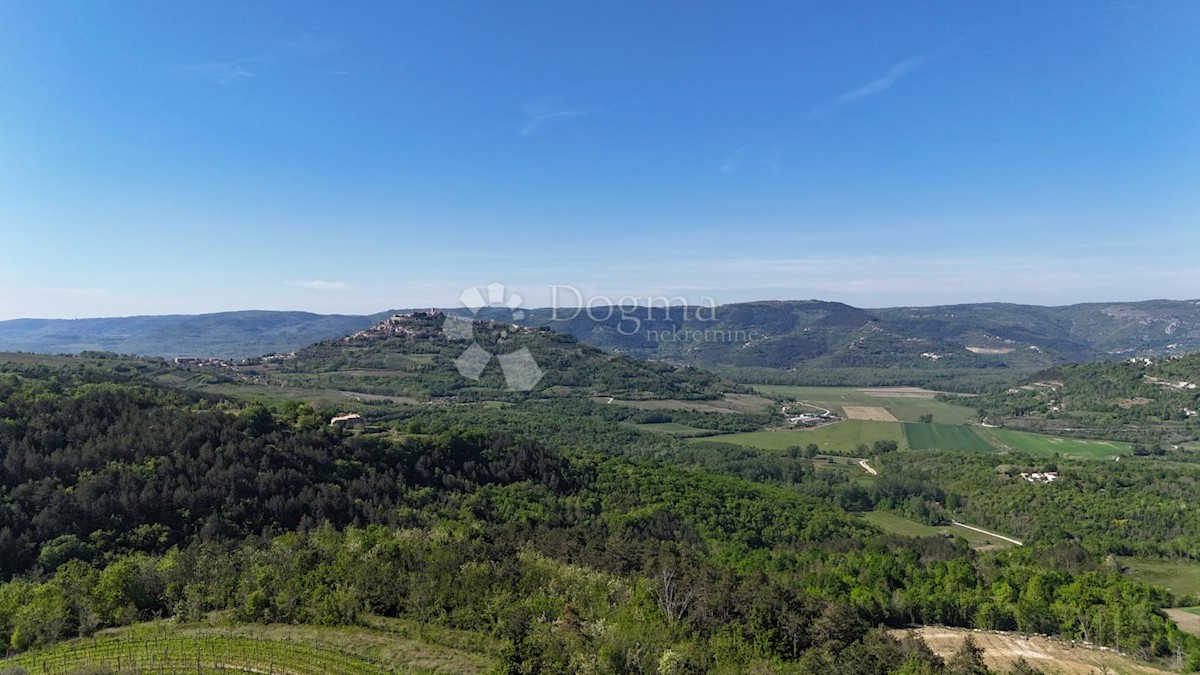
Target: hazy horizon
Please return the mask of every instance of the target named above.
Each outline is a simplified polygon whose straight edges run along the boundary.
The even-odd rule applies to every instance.
[[[57,316],[23,316],[6,318],[0,317],[0,322],[27,320],[94,320],[182,316],[195,316],[247,312],[299,312],[330,316],[367,316],[395,311],[415,311],[427,308],[442,310],[462,309],[460,302],[439,303],[412,303],[363,312],[332,311],[328,312],[318,312],[302,309],[279,309],[252,307],[195,312],[173,312],[154,314]],[[722,303],[716,306],[757,302],[821,302],[840,303],[868,311],[890,309],[948,307],[959,305],[993,304],[1054,307],[1095,304],[1130,304],[1148,302],[1165,302],[1200,303],[1200,298],[1160,298],[1118,299],[1046,305],[1035,303],[1012,302],[1004,300],[992,300],[958,303],[944,303],[925,305],[885,305],[873,306],[857,305],[830,298],[759,298]],[[523,308],[535,310],[551,309],[556,306],[524,303]],[[569,311],[575,305],[557,305]],[[596,304],[596,307],[617,306]],[[646,307],[647,303],[642,302],[638,307]]]

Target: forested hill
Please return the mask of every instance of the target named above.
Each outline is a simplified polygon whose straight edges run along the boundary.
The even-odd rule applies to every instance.
[[[1094,303],[1054,307],[993,303],[864,310],[840,303],[811,300],[737,303],[710,309],[639,310],[630,314],[603,306],[590,313],[559,312],[557,319],[550,309],[525,310],[524,325],[548,325],[590,344],[643,357],[666,358],[695,365],[784,369],[806,365],[827,367],[1000,368],[1041,368],[1057,364],[1126,356],[1200,350],[1200,302],[1163,300],[1121,303]],[[392,314],[388,312],[367,316],[326,316],[296,312],[230,312],[218,314],[101,319],[0,321],[0,350],[63,353],[93,350],[166,356],[219,356],[233,358],[289,352],[311,343],[363,330]],[[511,321],[509,310],[484,310],[479,317]]]
[[[16,652],[158,616],[191,623],[216,614],[222,621],[355,626],[382,616],[420,623],[419,635],[466,630],[498,643],[495,672],[716,673],[772,671],[806,673],[987,673],[976,649],[942,662],[918,638],[897,639],[881,628],[933,624],[1046,633],[1120,649],[1144,659],[1179,659],[1191,668],[1200,665],[1200,641],[1180,631],[1160,612],[1180,599],[1103,566],[1073,541],[1000,552],[976,552],[959,539],[890,537],[818,495],[863,488],[849,477],[801,457],[774,452],[741,458],[785,471],[787,482],[751,480],[683,461],[657,434],[614,443],[554,403],[534,403],[544,424],[578,439],[563,450],[522,437],[464,426],[451,406],[411,406],[377,433],[348,433],[326,424],[328,412],[294,401],[274,408],[162,390],[127,373],[114,383],[103,372],[5,364],[0,377],[0,574],[0,642]]]
[[[740,392],[744,388],[699,369],[645,361],[605,351],[583,343],[571,336],[548,329],[487,321],[472,321],[439,313],[415,312],[396,316],[347,337],[319,342],[284,357],[259,361],[242,370],[294,385],[417,399],[493,400],[524,396],[524,390],[534,397],[603,396],[638,399],[714,399],[726,392]],[[474,354],[480,359],[478,374],[462,364]],[[506,362],[511,357],[522,355],[526,358]]]
[[[549,309],[530,312],[527,321],[549,325],[595,345],[645,357],[658,357],[709,366],[785,369],[799,367],[851,368],[1036,368],[1069,362],[1088,361],[1137,354],[1159,354],[1200,349],[1200,303],[1193,301],[1156,301],[1047,307],[996,303],[864,310],[840,303],[811,301],[732,303],[711,309],[698,307],[626,311],[558,312],[557,319]]]
[[[1126,440],[1187,440],[1200,435],[1200,352],[1172,357],[1134,357],[1123,361],[1065,365],[1039,373],[1018,386],[1002,388],[972,401],[972,405],[985,410],[994,421],[1009,417],[1008,424],[1041,426],[1050,429],[1056,427],[1121,430],[1133,435]]]

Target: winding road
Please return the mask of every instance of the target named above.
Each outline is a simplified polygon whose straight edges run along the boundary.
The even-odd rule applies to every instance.
[[[806,406],[821,411],[823,417],[828,417],[832,415],[832,411],[829,409],[809,403],[805,401],[797,401],[796,404]],[[781,405],[781,414],[787,415],[788,404]]]

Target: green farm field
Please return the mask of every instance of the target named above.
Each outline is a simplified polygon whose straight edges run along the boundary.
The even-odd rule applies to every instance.
[[[1189,596],[1200,599],[1200,564],[1191,562],[1127,557],[1120,557],[1119,562],[1127,568],[1127,574],[1145,582],[1164,587],[1176,594]]]
[[[901,447],[905,447],[904,434],[900,423],[859,420],[849,420],[813,429],[801,430],[762,431],[722,435],[703,439],[770,450],[782,450],[794,446],[804,446],[815,442],[823,453],[851,455],[857,453],[856,446],[861,443],[870,444],[876,440],[895,440]]]
[[[960,425],[905,423],[903,427],[909,447],[919,450],[931,449],[977,451],[991,451],[995,450],[994,446],[976,433],[972,427]]]
[[[933,414],[935,423],[964,424],[972,421],[976,411],[972,408],[939,401],[930,398],[877,396],[868,394],[855,388],[843,387],[810,387],[775,385],[753,385],[756,390],[765,395],[786,397],[817,404],[822,404],[841,413],[843,405],[884,407],[898,419],[907,422],[917,422],[922,415]]]
[[[1050,436],[1000,428],[981,428],[979,432],[996,440],[998,445],[1010,448],[1017,451],[1034,454],[1090,457],[1091,458],[1104,458],[1116,455],[1129,454],[1131,450],[1131,444],[1113,441],[1080,439]]]

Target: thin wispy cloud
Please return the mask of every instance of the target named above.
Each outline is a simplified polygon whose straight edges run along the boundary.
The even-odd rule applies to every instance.
[[[245,80],[254,76],[254,73],[239,63],[224,61],[211,61],[201,63],[189,64],[177,67],[176,70],[180,75],[205,81],[212,84],[225,85]]]
[[[846,92],[812,111],[814,116],[828,113],[845,105],[862,101],[885,92],[892,88],[901,78],[927,63],[934,58],[935,54],[924,54],[896,63],[883,75],[861,86]]]
[[[522,111],[526,119],[520,131],[521,136],[528,136],[534,134],[547,125],[563,120],[591,114],[594,110],[570,107],[564,104],[558,96],[546,96],[528,102],[522,105]]]
[[[720,173],[727,175],[732,175],[741,172],[744,168],[757,166],[764,167],[774,170],[778,170],[780,149],[778,147],[772,148],[765,148],[758,146],[742,146],[728,153],[722,161]]]
[[[341,49],[341,43],[335,36],[302,34],[270,42],[261,49],[239,58],[216,60],[178,65],[173,69],[179,75],[218,85],[226,85],[250,79],[260,73],[271,74],[290,67],[296,68],[305,62],[312,74],[344,76],[351,73],[337,68],[337,63],[320,63]]]
[[[288,285],[311,290],[327,292],[341,292],[349,289],[349,283],[338,281],[310,280],[296,280],[287,282]]]

